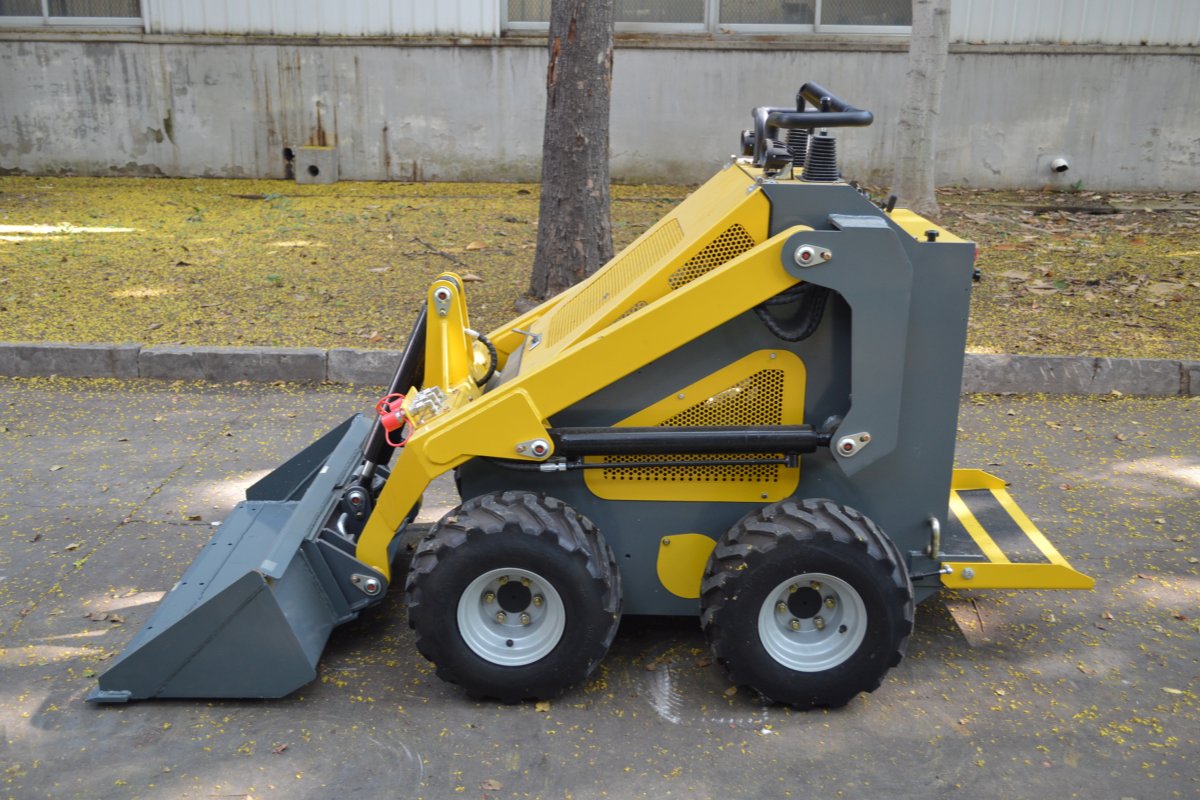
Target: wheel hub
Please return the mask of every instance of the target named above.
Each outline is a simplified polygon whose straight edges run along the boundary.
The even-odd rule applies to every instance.
[[[533,595],[529,588],[518,581],[509,580],[496,592],[498,603],[503,610],[510,613],[519,613],[530,607]]]
[[[521,568],[498,568],[484,573],[469,584],[460,597],[457,610],[458,627],[464,643],[477,655],[490,663],[507,666],[523,666],[539,660],[549,654],[559,642],[565,628],[564,603],[551,583],[536,573]]]
[[[799,588],[793,592],[789,591],[789,596],[787,600],[787,607],[793,616],[802,619],[810,619],[816,616],[822,606],[823,599],[819,591],[812,587],[807,586]]]
[[[864,603],[858,592],[847,582],[835,576],[823,573],[804,573],[781,583],[764,599],[758,618],[759,639],[767,653],[777,662],[790,669],[803,672],[817,672],[833,668],[847,660],[855,653],[865,637],[868,620]]]

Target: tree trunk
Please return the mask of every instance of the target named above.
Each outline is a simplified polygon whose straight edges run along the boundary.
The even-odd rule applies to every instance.
[[[529,291],[530,297],[540,300],[551,297],[593,273],[612,257],[609,182],[609,116],[612,72],[613,0],[553,0],[549,33],[549,55],[541,189],[537,244]]]
[[[935,188],[936,129],[940,113],[941,96],[948,51],[950,0],[913,0],[912,27],[907,73],[907,90],[898,125],[899,133],[896,139],[897,152],[892,191],[899,199],[899,203],[925,216],[937,216],[938,210]]]

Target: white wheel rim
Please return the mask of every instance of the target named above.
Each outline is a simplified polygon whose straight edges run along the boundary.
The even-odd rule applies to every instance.
[[[457,624],[463,640],[474,653],[490,663],[505,666],[521,666],[533,663],[548,655],[560,641],[565,627],[565,609],[559,594],[551,584],[537,573],[517,568],[499,568],[480,575],[461,594],[457,610]]]
[[[836,667],[850,658],[864,640],[868,620],[865,606],[858,592],[844,580],[825,573],[803,573],[779,584],[765,599],[758,618],[759,639],[770,656],[781,665],[800,672],[819,672]]]

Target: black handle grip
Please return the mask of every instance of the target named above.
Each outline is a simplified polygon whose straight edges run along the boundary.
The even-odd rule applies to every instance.
[[[758,167],[765,166],[767,150],[765,142],[769,138],[776,138],[780,129],[806,129],[836,127],[858,127],[869,126],[874,121],[872,112],[854,107],[817,83],[805,82],[797,95],[797,106],[803,108],[805,101],[817,107],[813,110],[799,110],[777,107],[758,107],[753,110],[754,126],[754,141],[753,164]]]

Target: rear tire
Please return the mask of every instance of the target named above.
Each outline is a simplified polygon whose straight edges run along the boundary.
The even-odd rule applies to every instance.
[[[725,534],[710,558],[701,589],[702,626],[717,659],[726,667],[734,684],[751,686],[769,700],[801,709],[843,706],[860,693],[877,689],[887,671],[901,661],[914,623],[914,595],[905,564],[893,543],[873,522],[855,510],[824,500],[789,500],[764,507],[742,520]]]
[[[611,550],[590,520],[559,500],[530,492],[490,493],[471,500],[444,516],[415,550],[406,585],[409,624],[415,631],[418,650],[436,665],[438,677],[464,687],[473,698],[491,697],[506,702],[551,698],[588,677],[606,653],[619,625],[621,606],[620,576]]]

